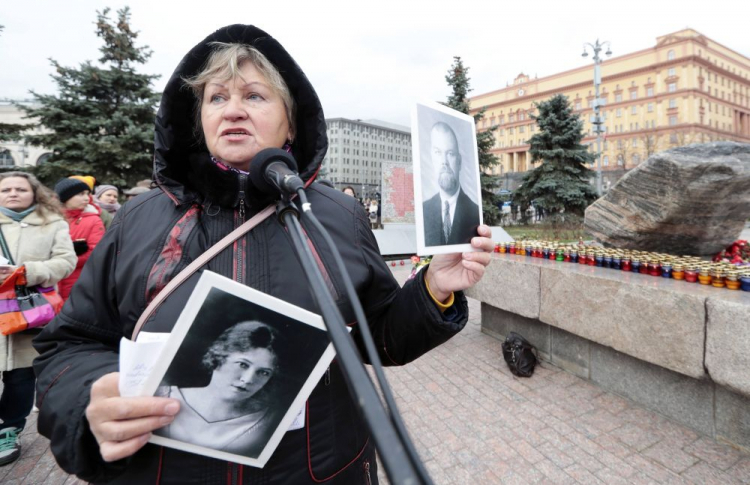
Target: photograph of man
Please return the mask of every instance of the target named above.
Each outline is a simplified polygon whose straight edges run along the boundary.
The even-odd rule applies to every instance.
[[[423,211],[425,246],[432,246],[470,243],[471,238],[477,235],[477,228],[480,223],[478,206],[462,189],[460,179],[462,160],[457,137],[453,129],[446,122],[436,122],[430,131],[430,155],[423,163],[432,161],[432,173],[437,175],[438,193],[423,202]]]

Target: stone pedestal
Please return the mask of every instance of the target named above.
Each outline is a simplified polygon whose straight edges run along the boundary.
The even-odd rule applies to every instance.
[[[542,358],[601,387],[631,399],[707,436],[720,437],[750,450],[750,293],[726,290],[644,275],[520,256],[496,254],[482,281],[466,293],[482,302],[482,331],[502,340],[511,330],[520,333],[536,346]]]

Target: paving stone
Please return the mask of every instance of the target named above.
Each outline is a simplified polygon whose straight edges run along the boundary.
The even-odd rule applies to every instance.
[[[642,454],[662,464],[674,472],[680,473],[696,463],[698,459],[691,455],[686,453],[681,449],[680,444],[676,444],[665,440],[647,449]]]
[[[699,462],[682,473],[682,477],[687,479],[697,484],[704,485],[725,485],[731,483],[731,478],[722,471],[709,465],[704,462]]]
[[[729,469],[725,471],[735,482],[745,484],[750,484],[750,456],[746,455],[746,456]]]
[[[722,470],[726,470],[743,458],[745,455],[729,445],[719,443],[712,439],[704,437],[701,437],[691,444],[684,448],[684,451],[702,460],[713,467]]]
[[[559,467],[547,458],[544,458],[535,464],[535,467],[544,474],[546,478],[550,480],[550,483],[559,484],[563,485],[568,484],[576,483],[575,479],[566,473],[565,473],[563,469]]]
[[[572,477],[579,483],[584,484],[594,484],[598,485],[604,483],[594,475],[580,465],[578,464],[573,464],[565,469],[565,472]]]
[[[664,439],[663,435],[646,428],[631,423],[627,423],[617,429],[611,431],[609,434],[636,450],[640,451],[653,445]]]

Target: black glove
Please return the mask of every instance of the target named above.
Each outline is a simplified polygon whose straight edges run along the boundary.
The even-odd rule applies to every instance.
[[[77,240],[73,241],[73,245],[74,249],[76,255],[79,256],[86,253],[87,252],[89,248],[88,244],[86,240],[80,239],[82,240]]]

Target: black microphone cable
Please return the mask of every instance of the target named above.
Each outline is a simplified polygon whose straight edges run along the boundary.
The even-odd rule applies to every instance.
[[[355,289],[346,269],[344,262],[333,240],[312,211],[303,188],[297,190],[303,217],[311,222],[323,237],[333,255],[358,322],[367,354],[384,398],[387,410],[412,464],[424,483],[429,485],[433,483],[416,450],[401,417],[389,386],[360,301]]]

